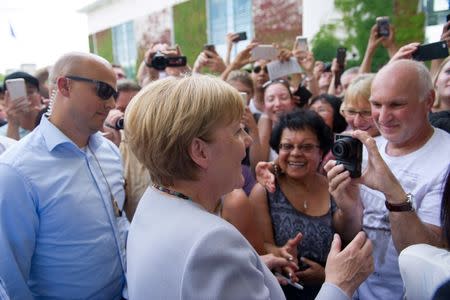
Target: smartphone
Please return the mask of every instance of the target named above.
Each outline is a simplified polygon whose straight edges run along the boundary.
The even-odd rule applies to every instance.
[[[265,60],[273,60],[277,58],[278,54],[278,50],[274,47],[271,45],[257,45],[251,52],[251,58],[254,60],[264,59]]]
[[[376,17],[377,28],[377,32],[379,37],[383,36],[388,37],[390,34],[389,17],[386,16]]]
[[[337,50],[336,58],[339,66],[339,70],[335,76],[335,87],[338,87],[340,84],[340,79],[343,72],[345,66],[346,52],[346,48],[344,47],[339,47]]]
[[[279,276],[285,279],[286,281],[287,279],[288,284],[294,287],[299,290],[303,290],[304,288],[301,284],[294,282],[289,278],[278,272],[275,272],[275,275],[278,276]]]
[[[412,54],[412,58],[415,60],[420,61],[427,61],[435,59],[445,58],[449,55],[447,43],[446,41],[440,41],[434,43],[419,45],[416,51]]]
[[[6,80],[6,86],[10,96],[11,100],[15,101],[20,98],[22,97],[26,97],[27,95],[25,80],[22,78],[18,78],[16,79],[12,79]]]
[[[207,50],[212,52],[216,52],[215,45],[213,44],[205,44],[204,46],[204,50]]]
[[[235,33],[239,36],[232,41],[234,42],[238,42],[243,40],[247,40],[247,35],[245,31],[241,32],[239,32]]]
[[[240,95],[244,106],[248,106],[247,105],[248,96],[246,92],[239,92]]]
[[[308,51],[308,45],[307,38],[302,36],[297,36],[295,41],[294,48],[294,49],[298,49],[302,51]]]
[[[205,44],[204,46],[204,50],[207,50],[213,52],[213,53],[217,53],[215,47],[215,45],[211,44]],[[211,58],[210,55],[209,55],[205,53],[208,58]]]

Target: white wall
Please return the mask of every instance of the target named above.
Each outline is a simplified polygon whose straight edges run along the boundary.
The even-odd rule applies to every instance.
[[[170,7],[185,0],[128,0],[100,0],[92,4],[100,4],[101,6],[90,12],[85,12],[88,17],[88,26],[89,34],[95,33],[112,27],[134,19],[140,17],[150,14],[153,12],[162,10],[163,8]]]
[[[335,11],[334,6],[334,0],[303,0],[303,35],[307,37],[309,41],[320,29],[321,25],[339,20],[341,18],[339,13]]]

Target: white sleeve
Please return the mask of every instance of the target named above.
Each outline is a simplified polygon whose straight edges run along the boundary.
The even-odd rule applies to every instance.
[[[181,299],[244,299],[248,300],[277,299],[284,299],[284,296],[278,283],[274,277],[245,239],[233,228],[222,226],[216,229],[211,230],[196,243],[189,253],[186,263],[182,271],[181,294]]]

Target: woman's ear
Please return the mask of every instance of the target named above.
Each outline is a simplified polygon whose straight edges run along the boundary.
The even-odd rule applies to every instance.
[[[202,169],[206,169],[208,168],[209,160],[209,152],[208,145],[206,142],[199,138],[194,138],[191,143],[188,149],[188,152],[192,160]]]

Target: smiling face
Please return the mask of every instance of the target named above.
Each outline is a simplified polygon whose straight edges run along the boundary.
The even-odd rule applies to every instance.
[[[436,80],[435,86],[437,94],[437,96],[441,101],[445,103],[450,107],[450,59],[443,67]]]
[[[426,99],[421,99],[424,93],[420,89],[420,79],[417,70],[410,65],[398,63],[386,67],[377,74],[372,84],[371,95],[370,99],[372,115],[374,121],[380,132],[394,147],[399,148],[405,147],[409,145],[420,144],[425,135],[424,132],[429,126],[427,117],[432,105],[433,97],[426,96]]]
[[[279,164],[281,168],[287,176],[297,179],[300,179],[306,176],[312,175],[316,173],[322,157],[322,152],[319,148],[319,141],[315,133],[311,129],[297,130],[293,130],[285,128],[282,133],[280,141],[281,146],[279,152]],[[290,145],[294,145],[293,149]],[[292,148],[291,150],[286,149],[288,148]]]
[[[285,85],[281,83],[273,83],[268,86],[265,90],[264,96],[264,100],[265,110],[271,120],[275,122],[278,120],[278,116],[282,113],[288,112],[292,111],[295,107],[295,103],[289,91]]]

